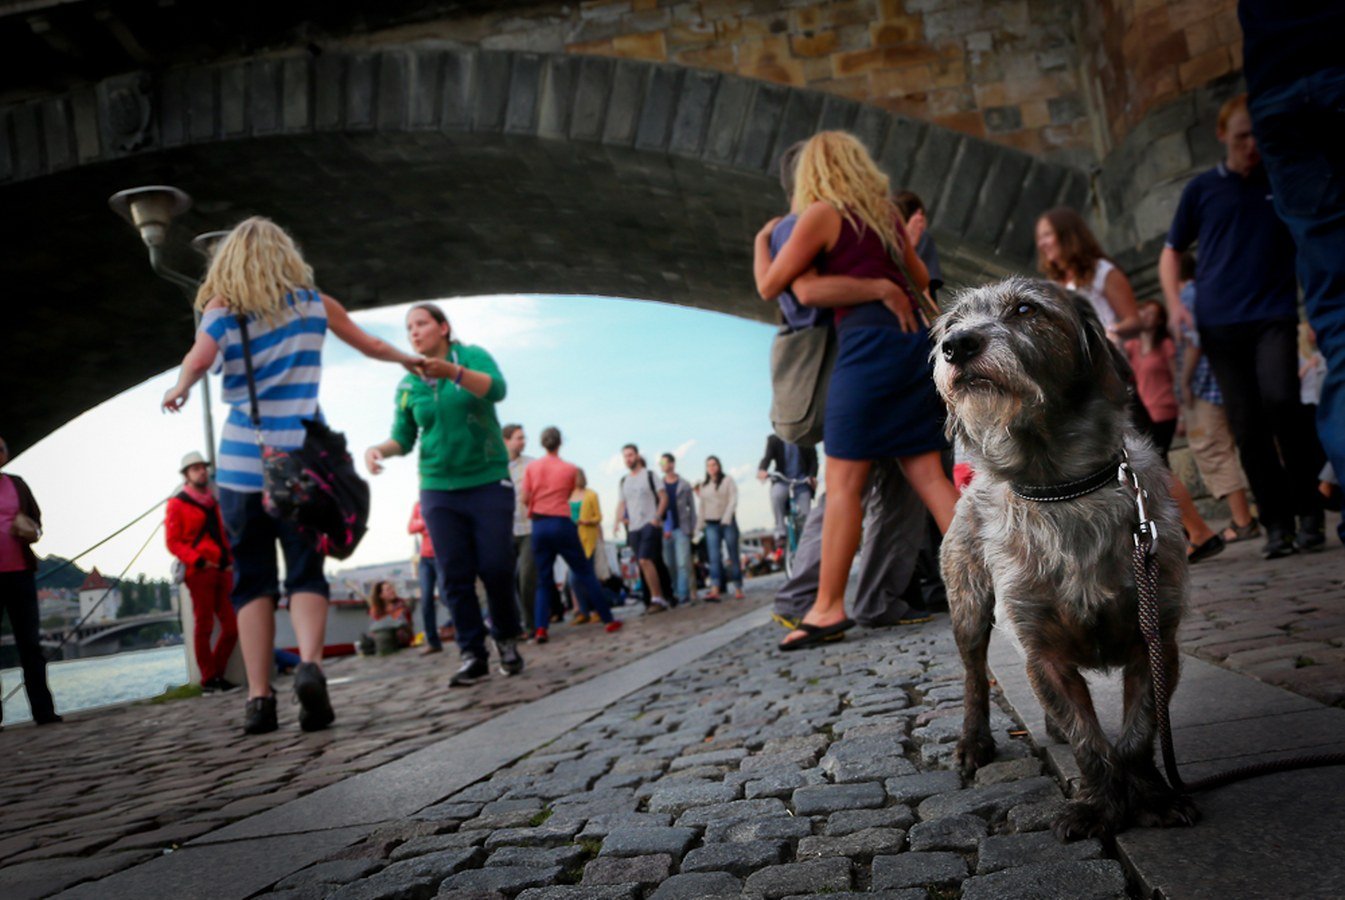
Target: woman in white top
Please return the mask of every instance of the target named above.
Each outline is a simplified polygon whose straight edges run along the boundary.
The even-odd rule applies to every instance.
[[[1046,212],[1039,219],[1036,226],[1039,271],[1051,280],[1088,297],[1111,339],[1117,344],[1140,333],[1140,323],[1135,296],[1128,279],[1105,255],[1099,243],[1081,216],[1069,207],[1057,207]]]
[[[733,586],[735,599],[743,599],[741,568],[739,558],[739,535],[736,520],[737,487],[734,479],[724,474],[719,458],[710,455],[706,462],[706,477],[695,489],[701,504],[701,518],[707,543],[710,572],[708,591],[704,599],[712,603],[720,599],[719,585],[724,574],[723,549],[727,544],[728,558],[728,583]]]

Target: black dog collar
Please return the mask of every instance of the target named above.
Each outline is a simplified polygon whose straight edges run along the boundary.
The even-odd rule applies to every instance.
[[[1079,498],[1116,482],[1118,469],[1122,461],[1119,453],[1100,469],[1079,479],[1048,485],[1030,485],[1010,482],[1010,490],[1021,499],[1039,502],[1057,502]]]

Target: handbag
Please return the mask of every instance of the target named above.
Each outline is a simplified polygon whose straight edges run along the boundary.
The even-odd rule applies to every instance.
[[[771,355],[772,404],[770,414],[773,430],[784,441],[801,446],[814,446],[822,440],[826,398],[836,354],[836,341],[832,327],[822,326],[793,330],[786,326],[778,331],[772,342]]]
[[[343,433],[336,432],[319,419],[302,419],[306,438],[298,450],[287,450],[266,445],[263,434],[246,318],[240,314],[236,319],[240,328],[251,410],[251,421],[261,455],[263,471],[263,506],[270,515],[296,523],[301,535],[322,554],[344,560],[353,553],[366,531],[370,505],[369,486],[357,473]]]

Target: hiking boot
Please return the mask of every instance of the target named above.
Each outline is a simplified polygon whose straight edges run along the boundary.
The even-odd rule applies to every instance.
[[[517,675],[524,670],[524,661],[518,650],[516,639],[512,639],[496,640],[495,644],[499,655],[499,669],[501,673],[507,676]]]
[[[276,711],[276,700],[274,692],[268,697],[251,698],[246,702],[244,730],[244,734],[257,735],[277,731],[278,725]]]
[[[469,653],[464,653],[461,666],[451,678],[449,683],[450,687],[472,686],[481,680],[488,677],[490,673],[488,662],[484,656],[478,657]]]
[[[1303,552],[1313,552],[1322,550],[1325,545],[1324,518],[1321,514],[1309,516],[1300,516],[1299,521],[1299,527],[1294,543],[1296,549]]]
[[[1297,548],[1294,541],[1285,529],[1273,526],[1267,528],[1268,538],[1262,550],[1262,555],[1266,560],[1286,557],[1297,552]]]
[[[302,731],[309,732],[324,729],[334,721],[334,712],[331,706],[327,689],[325,676],[316,663],[304,662],[297,665],[294,677],[294,691],[300,705],[299,722]]]

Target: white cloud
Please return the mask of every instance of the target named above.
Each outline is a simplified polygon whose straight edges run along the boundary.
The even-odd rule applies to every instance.
[[[453,327],[454,338],[466,343],[492,347],[539,349],[559,346],[564,320],[549,311],[546,297],[528,295],[493,295],[474,297],[443,298],[431,301],[441,306]],[[406,314],[413,302],[391,306],[359,311],[351,315],[359,324],[383,337],[405,343],[402,334]]]
[[[622,475],[626,472],[626,466],[622,454],[618,452],[605,460],[601,467],[604,474],[613,477],[618,477]]]
[[[687,455],[690,451],[699,442],[695,439],[689,439],[677,446],[672,452],[674,459],[680,462],[686,459]]]

